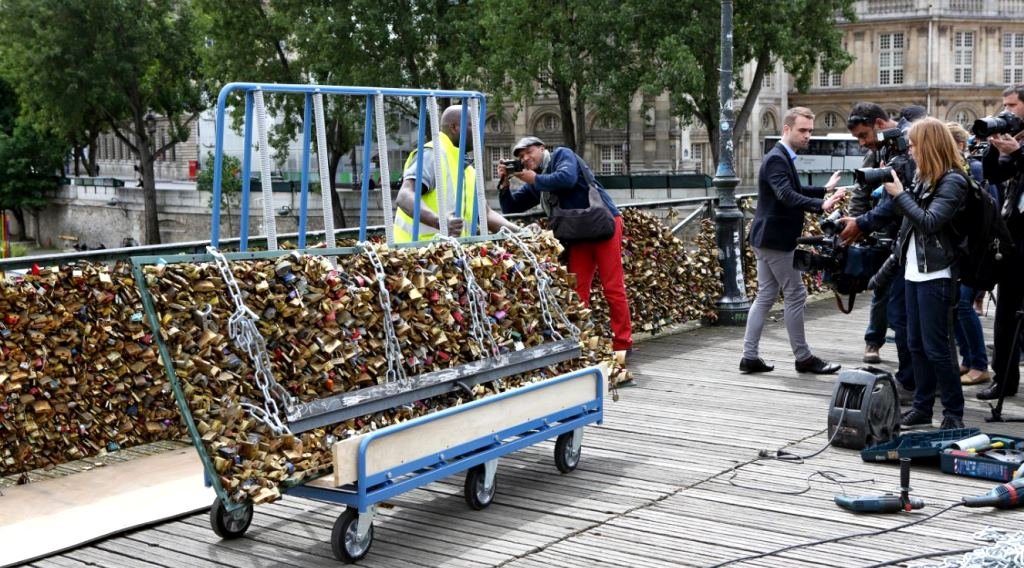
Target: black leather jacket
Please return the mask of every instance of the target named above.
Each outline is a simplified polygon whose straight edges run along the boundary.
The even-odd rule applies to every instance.
[[[905,191],[894,197],[894,206],[904,217],[900,230],[898,243],[900,255],[900,264],[905,266],[910,236],[915,239],[919,272],[933,272],[952,267],[956,278],[955,267],[957,251],[951,223],[952,218],[962,205],[967,195],[968,183],[963,173],[951,170],[942,177],[934,189],[924,182],[918,183],[913,191]]]

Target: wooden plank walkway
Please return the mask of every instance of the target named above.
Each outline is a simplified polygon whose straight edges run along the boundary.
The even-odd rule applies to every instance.
[[[739,328],[701,328],[642,342],[631,364],[640,386],[620,390],[621,400],[607,403],[605,425],[587,428],[580,469],[563,476],[553,466],[551,442],[502,458],[498,471],[498,495],[486,511],[470,511],[462,499],[462,475],[392,499],[375,522],[375,542],[362,567],[506,567],[510,568],[643,566],[648,567],[706,566],[791,545],[896,526],[934,513],[968,495],[981,494],[997,483],[942,474],[936,466],[916,466],[912,474],[913,493],[927,502],[925,510],[893,515],[854,515],[835,506],[831,498],[842,489],[815,474],[830,471],[849,480],[874,479],[874,484],[847,486],[848,494],[874,494],[899,491],[898,467],[863,463],[856,451],[831,448],[803,464],[758,459],[758,450],[783,448],[806,455],[824,446],[828,401],[835,378],[796,374],[780,317],[765,327],[762,355],[777,362],[774,373],[742,376],[737,370],[743,330]],[[197,515],[137,531],[33,563],[38,568],[94,566],[121,567],[204,567],[337,566],[327,541],[339,507],[288,497],[257,509],[252,528],[238,541],[220,541],[211,530],[207,515]],[[800,549],[733,565],[769,567],[864,566],[919,554],[984,546],[971,535],[986,526],[1018,531],[1024,524],[1024,511],[956,508],[928,521],[897,532]],[[808,336],[817,355],[855,367],[860,361],[868,298],[861,298],[861,305],[851,316],[839,313],[831,299],[810,304],[807,315]],[[967,424],[994,433],[1024,435],[1019,424],[984,424],[987,406],[972,397],[978,387],[967,387]],[[1006,415],[1024,415],[1021,399],[1011,399]],[[884,363],[893,364],[896,350],[890,343],[882,351]],[[984,319],[991,340],[991,316]]]

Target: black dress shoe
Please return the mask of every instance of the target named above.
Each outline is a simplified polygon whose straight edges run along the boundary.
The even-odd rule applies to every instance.
[[[1000,395],[999,391],[1000,387],[1000,383],[993,383],[992,385],[976,393],[976,398],[980,400],[994,400],[998,399]],[[1007,398],[1016,396],[1016,391],[1010,392],[1008,391],[1005,395]]]
[[[774,369],[774,365],[770,365],[760,358],[742,358],[739,365],[740,371],[744,373],[754,373],[769,372]]]
[[[816,356],[812,356],[796,362],[795,367],[797,371],[802,373],[827,374],[831,374],[835,373],[841,368],[841,364],[826,361]]]

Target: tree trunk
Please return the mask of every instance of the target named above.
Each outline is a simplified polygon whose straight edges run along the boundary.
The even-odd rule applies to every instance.
[[[73,150],[74,164],[74,175],[79,177],[80,173],[80,165],[82,160],[83,154],[83,148],[79,145],[75,145]]]
[[[150,143],[147,134],[143,131],[136,131],[136,136],[139,141],[138,148],[142,172],[144,207],[144,237],[147,245],[161,244],[155,184],[154,160],[151,152]]]
[[[98,137],[99,137],[98,130],[94,130],[87,133],[89,137],[88,146],[90,150],[86,164],[86,170],[89,175],[97,175],[97,154],[96,150]]]
[[[754,75],[750,87],[745,96],[743,105],[735,119],[734,138],[734,147],[739,144],[745,134],[752,110],[761,89],[764,76],[768,68],[771,64],[770,52],[766,51],[759,55]]]
[[[584,97],[579,94],[579,89],[577,89],[577,94],[575,98],[575,128],[576,152],[580,157],[584,157],[586,145],[586,102]]]
[[[559,79],[553,81],[555,94],[556,92],[560,114],[564,146],[568,147],[578,152],[573,116],[572,95],[571,90],[569,85]]]
[[[344,228],[348,226],[345,216],[340,197],[337,193],[336,184],[337,171],[339,166],[342,155],[333,153],[329,157],[329,162],[328,166],[330,178],[330,192],[332,211],[335,228]],[[353,164],[353,172],[355,168]]]

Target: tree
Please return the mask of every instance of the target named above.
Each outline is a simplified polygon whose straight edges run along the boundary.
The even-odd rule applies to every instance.
[[[145,236],[147,244],[161,243],[153,166],[156,157],[172,145],[189,139],[190,123],[198,117],[203,85],[198,73],[197,41],[191,3],[174,0],[100,0],[84,3],[55,0],[6,0],[0,4],[0,32],[6,40],[0,49],[3,70],[36,119],[43,123],[63,124],[75,132],[67,137],[77,145],[95,140],[95,124],[106,126],[134,153],[139,162],[143,181]],[[168,141],[161,145],[150,137],[146,118],[151,112],[166,118]]]
[[[631,59],[634,48],[628,37],[628,22],[632,8],[623,2],[608,0],[567,0],[539,3],[528,0],[505,0],[474,5],[476,12],[472,21],[477,28],[476,36],[465,43],[459,70],[465,78],[478,77],[483,88],[493,92],[498,106],[505,98],[525,104],[534,100],[539,89],[550,91],[557,98],[564,144],[583,155],[587,128],[586,113],[591,103],[606,111],[614,121],[624,117],[638,83],[616,69],[621,63]],[[463,25],[459,31],[468,31],[472,26]]]
[[[228,220],[229,233],[233,233],[230,210],[232,206],[238,206],[241,193],[242,186],[241,177],[241,161],[235,156],[225,155],[222,160],[221,198],[220,203]],[[210,193],[210,204],[212,208],[213,198],[214,156],[209,152],[206,161],[208,166],[200,171],[196,179],[197,190]]]
[[[307,2],[291,0],[225,3],[218,0],[196,0],[204,34],[209,40],[203,58],[206,74],[220,84],[257,78],[262,82],[426,88],[453,88],[446,65],[452,19],[462,7],[462,2],[445,0],[351,0],[347,2]],[[333,217],[343,227],[346,221],[336,191],[337,170],[342,159],[362,143],[364,97],[325,97],[325,126]],[[280,121],[273,132],[272,143],[280,152],[301,133],[303,97],[267,95],[267,107]],[[389,115],[416,115],[412,101],[388,100]],[[231,99],[235,127],[239,127],[244,103],[240,97]]]
[[[24,240],[25,213],[44,206],[48,201],[48,194],[57,188],[65,144],[51,134],[36,129],[29,121],[19,116],[19,106],[16,95],[7,83],[0,79],[0,210],[10,210],[17,221],[18,231],[14,236],[15,240]]]
[[[744,104],[735,117],[734,141],[742,140],[764,76],[779,60],[794,80],[798,90],[805,91],[819,66],[829,72],[842,72],[854,59],[843,47],[841,30],[835,25],[839,16],[854,21],[853,0],[790,0],[785,2],[736,2],[734,17],[734,71],[736,94],[744,96]],[[632,0],[641,25],[636,26],[636,61],[646,62],[641,71],[644,88],[653,92],[668,91],[675,114],[687,121],[698,118],[707,130],[714,158],[718,161],[719,121],[721,103],[719,99],[720,23],[721,3],[704,0],[685,0],[669,3]],[[749,85],[742,84],[742,66],[751,61],[756,63],[755,72]]]

